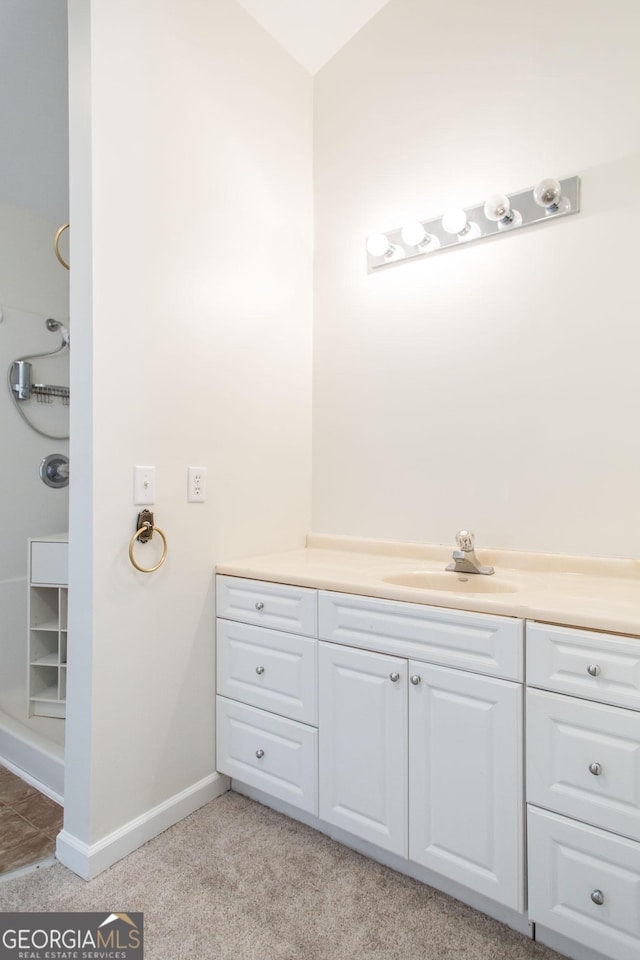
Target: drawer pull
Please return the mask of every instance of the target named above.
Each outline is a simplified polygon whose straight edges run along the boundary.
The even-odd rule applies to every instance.
[[[263,610],[265,604],[261,601],[257,601],[255,604],[255,608],[258,612],[259,611]]]
[[[259,666],[257,667],[256,668],[256,674],[260,676],[264,674],[265,670],[264,666]]]
[[[390,674],[389,678],[392,682],[396,682],[400,679],[400,675],[399,673],[394,671]]]
[[[602,891],[598,889],[592,891],[590,896],[594,904],[599,905],[603,905],[604,901],[604,895]]]
[[[412,675],[410,679],[410,681],[412,685],[416,685],[420,684],[422,678],[418,675]]]
[[[602,771],[602,765],[598,762],[592,762],[589,766],[589,770],[592,775],[597,776],[601,775]]]
[[[258,749],[255,754],[257,759],[262,759],[264,756],[264,750],[262,749]]]
[[[601,671],[599,665],[595,664],[590,664],[587,668],[588,674],[593,677],[597,677]]]

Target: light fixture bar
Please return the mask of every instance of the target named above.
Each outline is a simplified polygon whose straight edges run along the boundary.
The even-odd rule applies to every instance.
[[[493,195],[485,202],[456,211],[447,211],[444,216],[416,222],[411,225],[377,234],[368,239],[366,251],[368,273],[375,272],[382,268],[420,258],[432,257],[442,251],[474,243],[489,237],[501,236],[518,231],[529,225],[545,222],[577,213],[580,209],[580,183],[578,175],[560,181],[544,180],[535,187],[516,193],[506,195],[508,203],[503,211],[500,205],[500,195]],[[456,230],[459,223],[461,232],[447,232]],[[406,241],[414,239],[418,242],[414,244]],[[424,229],[424,234],[418,229],[421,225]]]

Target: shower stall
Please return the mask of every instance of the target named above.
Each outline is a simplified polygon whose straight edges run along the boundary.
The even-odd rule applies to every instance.
[[[7,383],[1,399],[5,468],[2,472],[2,507],[3,549],[0,559],[0,645],[2,665],[0,672],[0,758],[45,786],[58,797],[63,792],[64,711],[58,689],[57,706],[44,696],[48,686],[43,682],[52,673],[55,654],[58,672],[66,670],[66,593],[60,602],[60,587],[30,587],[30,541],[54,538],[64,543],[68,524],[68,474],[69,329],[55,318],[44,318],[16,307],[4,304],[0,336],[3,354],[20,352],[7,366]],[[61,630],[64,636],[64,645],[59,642]]]
[[[3,117],[3,145],[0,151],[0,363],[6,379],[0,386],[0,527],[2,543],[0,554],[0,762],[39,784],[57,798],[63,795],[65,709],[49,709],[43,696],[48,678],[53,677],[53,643],[56,638],[57,677],[65,673],[66,641],[64,610],[58,610],[56,627],[52,627],[53,594],[60,609],[61,588],[29,587],[29,541],[65,536],[68,528],[69,424],[69,274],[55,254],[54,241],[58,228],[68,220],[68,148],[67,25],[66,0],[0,0],[3,29],[3,79],[0,91],[0,112]],[[60,242],[67,257],[67,235]]]

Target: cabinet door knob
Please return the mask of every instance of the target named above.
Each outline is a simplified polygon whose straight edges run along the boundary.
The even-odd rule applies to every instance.
[[[591,894],[591,900],[597,905],[602,905],[604,902],[604,895],[602,891],[598,889],[594,889]]]
[[[592,762],[589,766],[589,770],[592,775],[597,776],[601,775],[602,771],[602,765],[598,762]]]
[[[599,675],[601,671],[599,665],[595,664],[591,664],[587,667],[587,671],[590,676],[595,677]]]
[[[264,607],[264,603],[261,601],[257,601],[255,604],[255,608],[257,611],[261,611]]]
[[[258,749],[255,754],[257,759],[262,759],[264,756],[264,750],[262,749]]]
[[[264,666],[259,666],[257,667],[256,668],[256,674],[261,675],[265,672],[265,670]]]
[[[397,682],[400,678],[400,674],[399,673],[394,671],[390,675],[389,679],[393,682]]]
[[[411,684],[416,685],[420,684],[422,678],[418,675],[411,675],[410,680]]]

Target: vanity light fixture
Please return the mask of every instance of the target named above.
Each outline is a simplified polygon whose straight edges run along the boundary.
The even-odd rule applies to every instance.
[[[469,242],[505,235],[536,223],[544,223],[556,218],[580,212],[580,183],[578,175],[561,180],[545,179],[532,188],[510,194],[492,194],[482,203],[470,207],[449,209],[438,217],[409,221],[403,227],[369,235],[366,243],[368,272],[376,272],[382,267],[416,259],[448,249],[459,248]]]

